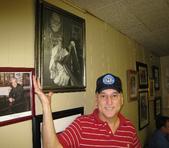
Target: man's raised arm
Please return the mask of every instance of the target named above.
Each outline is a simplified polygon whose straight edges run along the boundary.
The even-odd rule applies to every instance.
[[[54,126],[52,115],[51,106],[51,102],[52,92],[49,92],[47,95],[42,91],[39,79],[35,79],[37,78],[34,76],[33,77],[33,83],[35,91],[36,95],[37,94],[42,105],[43,115],[43,120],[42,131],[42,135],[43,147],[46,148],[63,148],[63,147],[59,142],[57,138]]]

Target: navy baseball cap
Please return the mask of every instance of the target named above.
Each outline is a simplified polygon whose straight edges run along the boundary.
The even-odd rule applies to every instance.
[[[118,91],[119,93],[122,92],[122,84],[120,78],[116,76],[109,73],[108,73],[106,74],[105,74],[99,77],[96,82],[96,88],[95,93],[99,93],[104,90],[107,89],[113,89]]]

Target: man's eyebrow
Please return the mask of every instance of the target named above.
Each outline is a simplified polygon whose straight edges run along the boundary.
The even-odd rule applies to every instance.
[[[112,95],[114,94],[118,94],[118,92],[113,92]],[[105,92],[101,92],[100,94],[107,94]]]
[[[111,94],[119,94],[119,92],[114,92]]]
[[[104,92],[100,92],[100,94],[107,94]]]

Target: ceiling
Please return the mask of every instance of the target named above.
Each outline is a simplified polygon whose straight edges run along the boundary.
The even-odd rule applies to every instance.
[[[161,57],[162,56],[168,56],[169,54],[169,0],[69,0],[70,2],[84,10],[101,19],[112,26],[119,31],[142,45],[147,49],[151,50],[154,54]]]

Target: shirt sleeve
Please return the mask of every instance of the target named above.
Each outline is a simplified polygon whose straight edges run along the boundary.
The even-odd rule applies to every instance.
[[[132,148],[141,148],[141,144],[136,132],[135,133],[133,137],[133,144]]]
[[[65,131],[62,132],[57,135],[59,141],[62,145],[65,148],[75,148],[79,147],[79,143],[81,135],[81,128],[80,123],[78,119],[78,118],[66,128]]]

